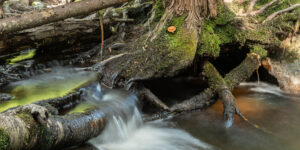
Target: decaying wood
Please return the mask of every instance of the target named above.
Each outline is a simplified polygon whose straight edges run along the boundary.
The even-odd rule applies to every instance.
[[[27,13],[25,13],[17,17],[11,17],[0,20],[0,33],[8,33],[22,30],[35,27],[53,22],[59,21],[65,19],[81,15],[87,15],[98,10],[103,9],[108,7],[126,2],[127,0],[84,0],[86,1],[82,1],[74,3],[70,3],[66,5],[56,7],[38,11],[34,11]]]
[[[238,86],[241,82],[245,81],[250,78],[253,72],[259,67],[260,63],[260,56],[254,53],[250,53],[241,64],[229,72],[225,77],[225,81],[228,81],[227,85],[230,91],[233,90],[234,87]],[[206,107],[215,102],[214,96],[216,96],[216,90],[211,88],[207,88],[206,90],[195,96],[182,102],[171,107],[172,112],[173,111],[178,111],[178,112],[196,109],[201,109]]]

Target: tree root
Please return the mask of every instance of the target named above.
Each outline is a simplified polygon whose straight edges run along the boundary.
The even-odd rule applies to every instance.
[[[296,4],[294,5],[293,5],[285,9],[275,12],[266,18],[263,22],[264,23],[271,20],[276,17],[276,16],[281,14],[287,12],[291,11],[297,8],[298,7],[300,7],[300,4]]]
[[[252,53],[247,55],[246,59],[237,67],[234,69],[223,78],[218,72],[212,64],[208,62],[205,62],[204,67],[204,71],[208,79],[210,87],[201,93],[189,99],[182,102],[171,107],[171,111],[179,112],[189,110],[203,108],[209,106],[217,100],[212,100],[215,95],[218,94],[222,101],[224,106],[224,120],[226,120],[225,126],[228,127],[232,126],[234,119],[234,114],[236,114],[252,126],[258,128],[259,126],[249,122],[247,118],[244,117],[237,107],[234,101],[234,97],[230,91],[235,87],[241,82],[247,80],[252,74],[260,65],[260,56],[256,54]]]
[[[260,56],[254,53],[251,53],[247,55],[247,56],[241,64],[229,72],[224,78],[228,85],[229,90],[231,90],[242,82],[245,81],[250,78],[252,74],[260,65]],[[183,102],[176,104],[171,107],[171,111],[175,111],[178,112],[204,108],[216,102],[216,101],[217,100],[213,99],[216,95],[216,90],[212,88],[207,88],[207,89],[191,98],[183,101]]]
[[[142,85],[140,86],[141,90],[140,88],[141,95],[142,93],[147,101],[148,100],[151,104],[153,104],[158,107],[166,111],[170,111],[170,108],[163,102],[153,93],[152,93],[150,89],[147,88]]]

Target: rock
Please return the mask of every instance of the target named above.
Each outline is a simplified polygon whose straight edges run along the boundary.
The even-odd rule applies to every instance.
[[[300,60],[296,60],[293,62],[284,61],[284,60],[280,62],[281,61],[276,61],[269,58],[268,58],[262,62],[263,65],[266,70],[277,79],[278,82],[281,89],[290,94],[300,95]]]

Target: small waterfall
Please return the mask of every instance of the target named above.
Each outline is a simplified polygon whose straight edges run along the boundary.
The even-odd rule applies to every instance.
[[[132,95],[125,91],[115,90],[110,90],[102,93],[101,103],[105,103],[109,102],[111,110],[113,114],[108,121],[104,130],[101,135],[95,138],[90,140],[89,143],[96,147],[100,150],[199,150],[214,149],[213,147],[195,138],[188,133],[182,130],[174,128],[170,123],[163,121],[158,121],[146,123],[143,122],[140,111],[135,104],[137,100],[136,96]],[[127,99],[125,104],[123,99]]]

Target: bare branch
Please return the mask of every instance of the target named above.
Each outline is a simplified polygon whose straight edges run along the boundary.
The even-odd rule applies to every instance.
[[[279,0],[274,0],[264,5],[261,9],[254,11],[250,12],[251,17],[252,16],[256,16],[255,15],[263,13],[265,10]]]
[[[274,13],[267,17],[263,22],[264,23],[271,20],[276,17],[276,16],[281,14],[287,12],[291,11],[297,8],[298,7],[300,7],[300,3],[298,4],[296,4],[291,6],[287,8]]]

